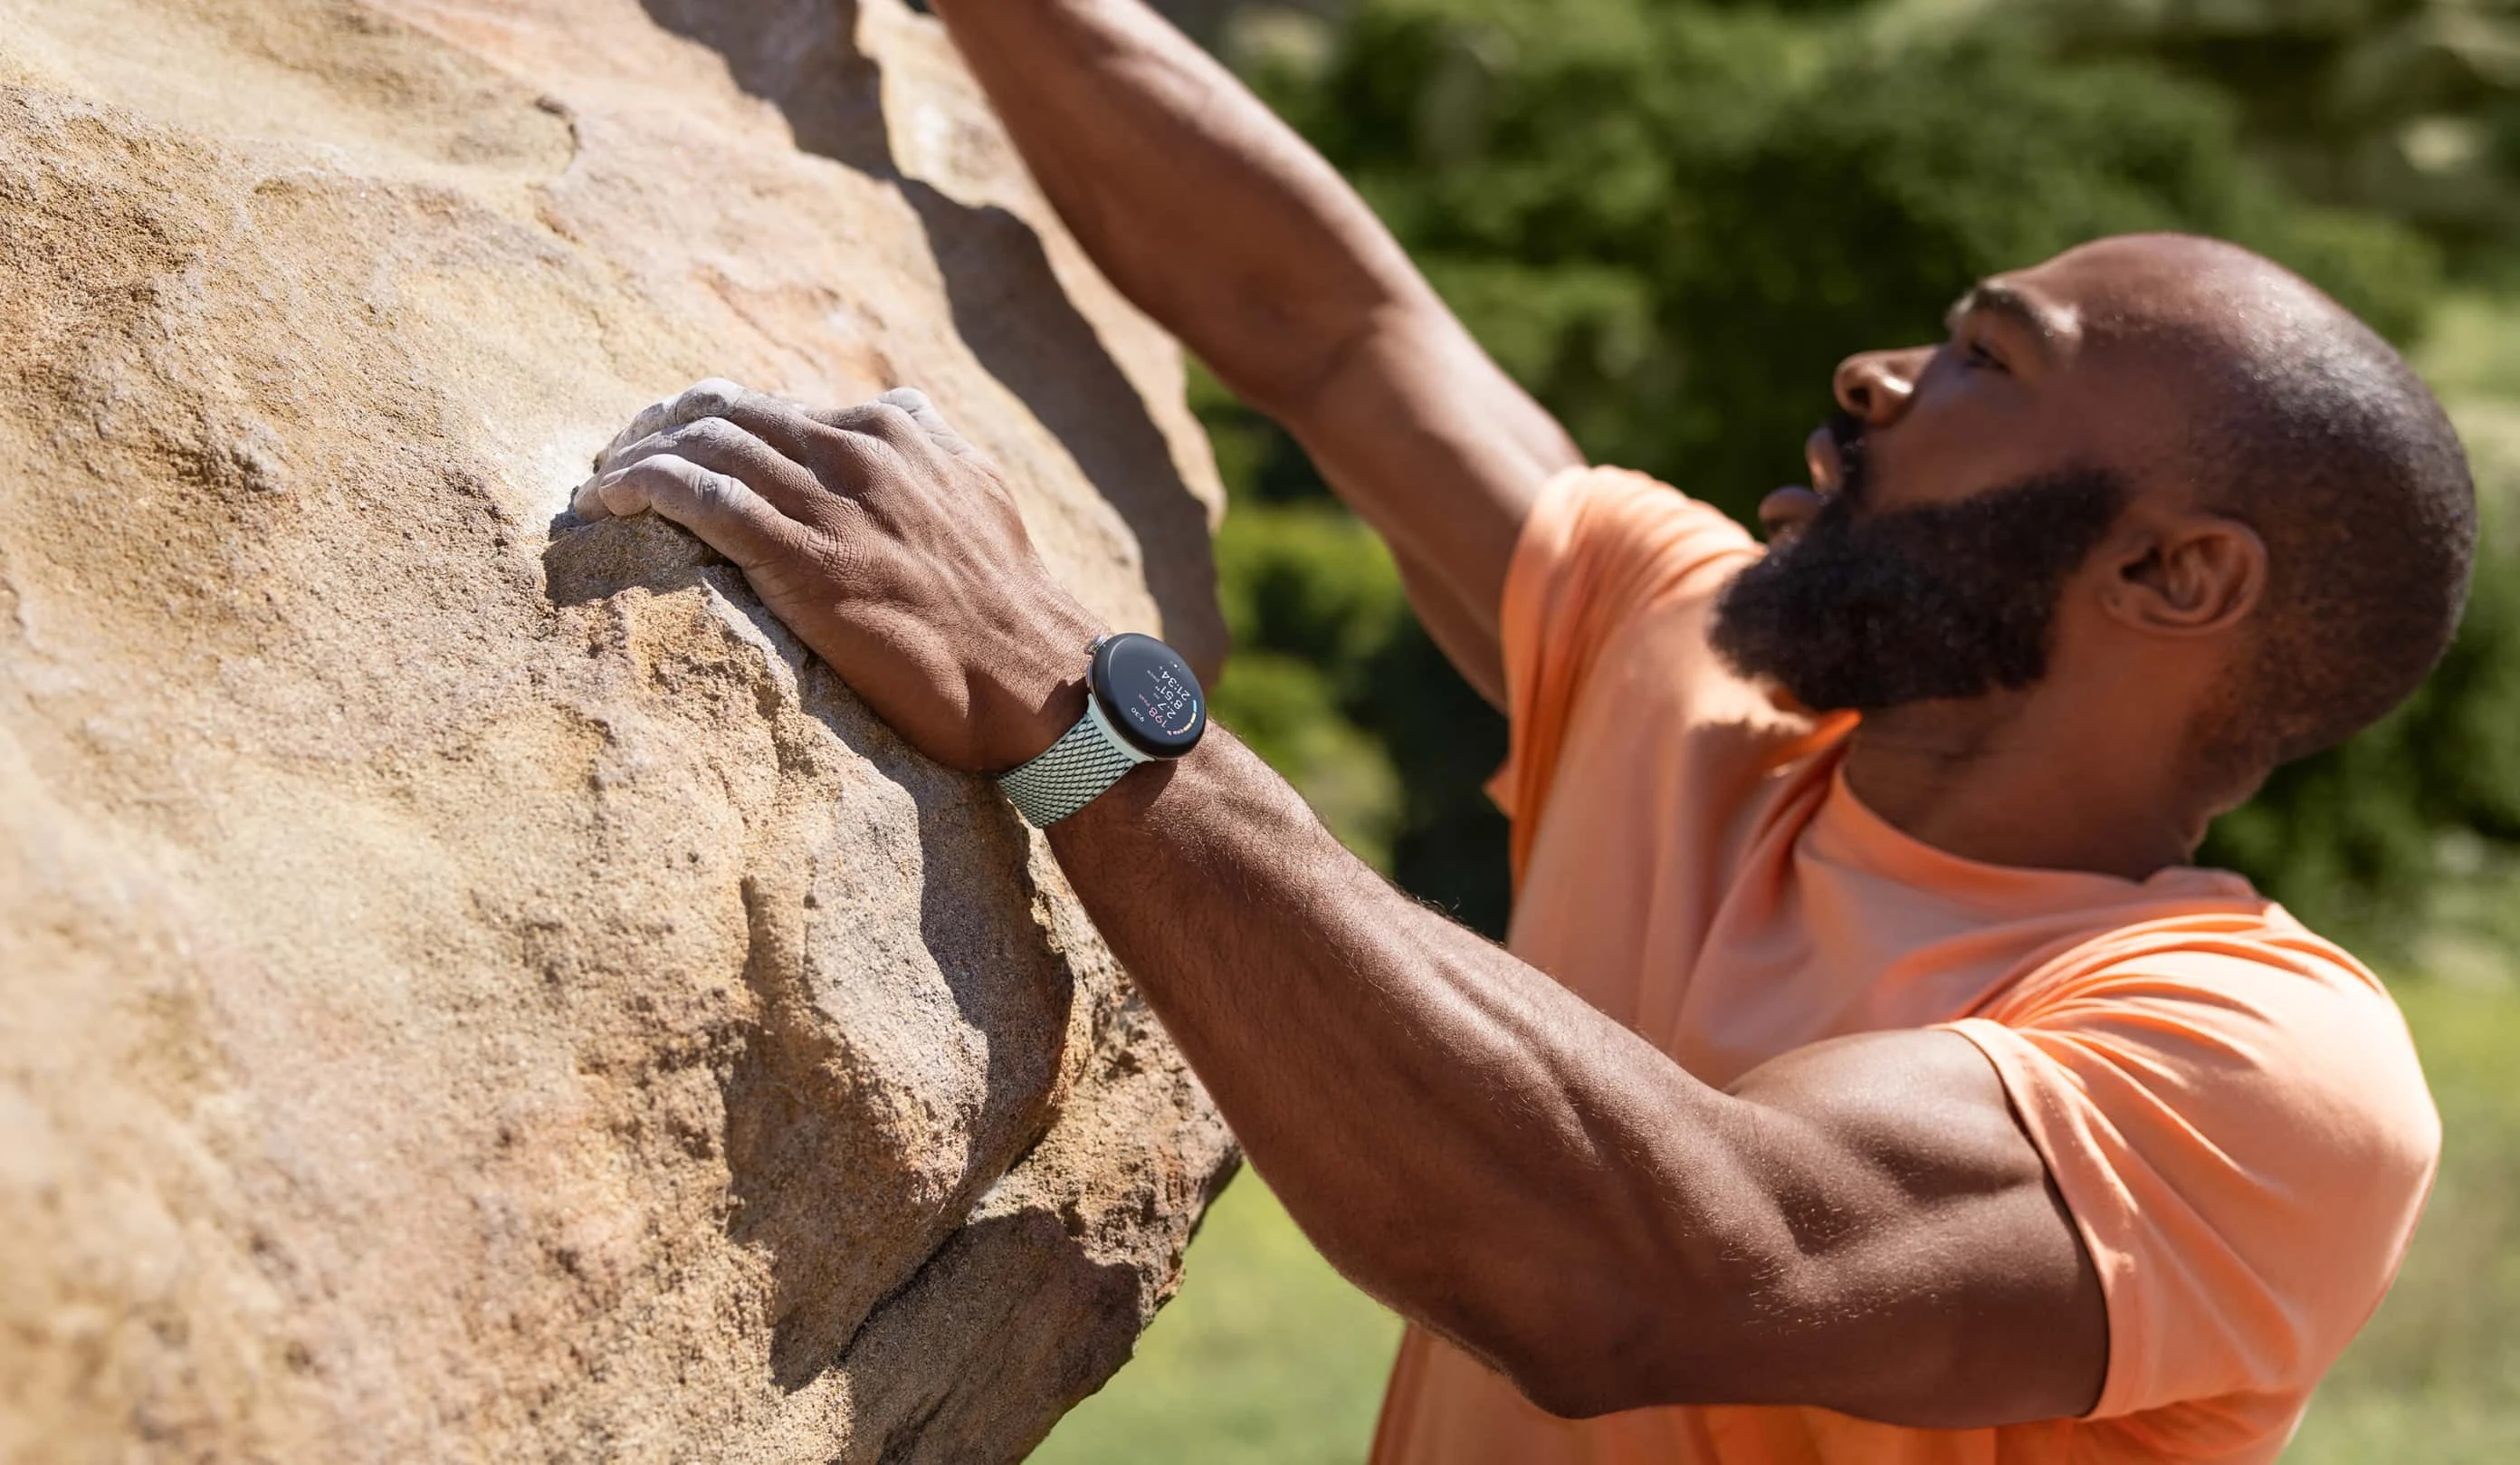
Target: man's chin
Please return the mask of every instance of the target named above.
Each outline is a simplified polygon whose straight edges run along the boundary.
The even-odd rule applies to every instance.
[[[1816,692],[1808,683],[1800,686],[1784,678],[1771,674],[1762,674],[1749,678],[1767,692],[1772,702],[1783,710],[1819,717],[1866,710],[1835,688]]]
[[[1793,710],[1820,715],[1851,709],[1852,705],[1842,700],[1839,679],[1821,673],[1789,657],[1773,655],[1778,640],[1765,629],[1756,634],[1744,634],[1744,627],[1729,623],[1720,613],[1709,639],[1718,656],[1734,674],[1767,690],[1771,696]]]
[[[1767,693],[1772,704],[1784,712],[1802,715],[1817,719],[1858,710],[1852,708],[1818,705],[1795,692],[1791,687],[1776,678],[1756,678],[1756,681]]]
[[[1727,614],[1721,606],[1710,631],[1710,644],[1724,664],[1737,675],[1766,689],[1780,707],[1815,716],[1885,710],[1916,698],[1913,694],[1948,692],[1949,688],[1925,685],[1936,680],[1917,667],[1887,668],[1870,637],[1849,635],[1844,617],[1804,625],[1801,618],[1775,621]],[[1904,675],[1884,675],[1890,669]]]

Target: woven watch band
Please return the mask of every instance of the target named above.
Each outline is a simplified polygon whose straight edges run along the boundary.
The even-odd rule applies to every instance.
[[[1099,705],[1090,705],[1088,712],[1043,754],[999,777],[998,784],[1030,824],[1044,829],[1080,809],[1109,788],[1146,756],[1126,749],[1101,722]]]

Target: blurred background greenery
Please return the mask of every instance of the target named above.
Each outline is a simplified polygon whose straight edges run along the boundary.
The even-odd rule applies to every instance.
[[[2489,530],[2463,633],[2444,666],[2412,704],[2346,747],[2279,773],[2253,803],[2218,822],[2202,858],[2232,867],[2388,972],[2410,1011],[2447,1122],[2446,1171],[2400,1288],[2327,1388],[2289,1459],[2520,1460],[2520,0],[1168,0],[1163,8],[1231,64],[1356,183],[1492,353],[1564,421],[1593,458],[1644,470],[1739,515],[1800,471],[1800,440],[1826,410],[1829,367],[1852,349],[1936,339],[1942,309],[1970,280],[2108,232],[2182,227],[2238,240],[2301,270],[2408,348],[2453,411],[2477,465]],[[1502,721],[1454,675],[1414,622],[1381,546],[1333,501],[1289,438],[1200,377],[1192,387],[1233,497],[1216,552],[1237,655],[1215,695],[1216,712],[1291,779],[1348,844],[1414,893],[1495,934],[1508,914],[1503,824],[1478,788],[1504,753]],[[1231,1191],[1191,1255],[1190,1285],[1116,1381],[1060,1426],[1042,1460],[1361,1459],[1396,1327],[1321,1266],[1252,1178]]]

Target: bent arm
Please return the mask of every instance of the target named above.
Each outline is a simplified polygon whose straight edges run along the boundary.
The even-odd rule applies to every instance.
[[[1050,836],[1072,884],[1292,1214],[1329,1259],[1361,1286],[1497,1367],[1546,1408],[1580,1415],[1657,1403],[1800,1403],[1909,1425],[1959,1427],[2077,1414],[2097,1398],[2106,1357],[2105,1313],[2095,1274],[1992,1068],[1965,1038],[1935,1030],[1877,1034],[1788,1054],[1720,1093],[1530,966],[1400,894],[1340,849],[1288,788],[1229,737],[1217,736],[1182,763],[1139,772]]]
[[[1292,431],[1342,496],[1392,545],[1422,619],[1472,683],[1497,702],[1504,696],[1496,624],[1507,566],[1536,489],[1552,473],[1582,460],[1561,428],[1492,363],[1434,294],[1398,245],[1334,170],[1212,60],[1136,0],[949,0],[939,6],[958,44],[1059,214],[1114,285],[1193,349],[1232,389]]]

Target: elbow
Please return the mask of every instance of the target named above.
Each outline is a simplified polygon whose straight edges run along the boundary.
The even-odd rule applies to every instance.
[[[1695,1288],[1659,1288],[1631,1277],[1625,1287],[1592,1289],[1589,1301],[1566,1295],[1545,1323],[1519,1330],[1514,1341],[1490,1352],[1490,1361],[1533,1406],[1558,1418],[1587,1419],[1649,1406],[1705,1401],[1698,1375],[1705,1360],[1692,1358],[1688,1341],[1676,1335],[1678,1318],[1708,1319],[1715,1309],[1703,1305]]]
[[[1508,1377],[1527,1401],[1548,1414],[1569,1420],[1591,1419],[1662,1402],[1610,1385],[1606,1380],[1586,1371],[1553,1363],[1512,1370]]]
[[[1651,1263],[1601,1271],[1586,1286],[1563,1288],[1546,1322],[1523,1331],[1492,1359],[1531,1404],[1558,1418],[1585,1419],[1648,1407],[1751,1402],[1759,1396],[1764,1351],[1757,1341],[1774,1335],[1778,1318],[1795,1315],[1794,1283],[1811,1269],[1800,1258],[1788,1260],[1734,1234],[1732,1246],[1691,1245],[1666,1251]]]
[[[1244,326],[1237,337],[1270,343],[1270,350],[1222,351],[1211,367],[1230,389],[1263,415],[1284,426],[1301,439],[1319,415],[1324,400],[1332,398],[1359,360],[1371,352],[1383,320],[1376,304],[1361,303],[1330,319],[1292,323],[1276,314]]]
[[[1667,1325],[1660,1340],[1641,1337],[1638,1330],[1601,1327],[1596,1318],[1593,1325],[1564,1329],[1564,1336],[1546,1349],[1524,1349],[1504,1362],[1504,1373],[1530,1404],[1553,1416],[1577,1421],[1652,1406],[1714,1401],[1703,1389],[1691,1386],[1691,1361],[1669,1341]],[[1682,1304],[1674,1310],[1685,1315],[1689,1309]]]
[[[1586,1419],[1646,1407],[1749,1402],[1763,1392],[1761,1376],[1778,1346],[1796,1333],[1808,1296],[1828,1290],[1827,1266],[1803,1244],[1766,1180],[1726,1141],[1722,1111],[1707,1106],[1704,1127],[1716,1139],[1694,1147],[1687,1162],[1634,1156],[1627,1139],[1593,1140],[1591,1130],[1611,1131],[1610,1121],[1576,1116],[1586,1132],[1581,1152],[1606,1160],[1557,1172],[1511,1246],[1493,1236],[1462,1255],[1443,1291],[1453,1305],[1430,1309],[1438,1329],[1467,1344],[1537,1408],[1561,1418]],[[1633,1106],[1641,1113],[1669,1107],[1650,1095]]]

